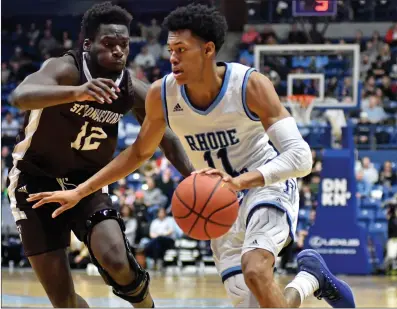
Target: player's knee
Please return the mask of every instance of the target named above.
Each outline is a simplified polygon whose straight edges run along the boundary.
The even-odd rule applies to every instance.
[[[271,252],[261,249],[255,249],[245,253],[242,257],[242,267],[244,278],[246,283],[250,289],[258,285],[262,286],[271,284],[273,279],[273,268],[274,258]]]
[[[104,252],[103,252],[101,257],[96,257],[101,265],[111,276],[115,275],[117,276],[123,273],[129,272],[129,265],[125,248],[124,241],[116,241],[112,244],[109,244],[108,249]]]

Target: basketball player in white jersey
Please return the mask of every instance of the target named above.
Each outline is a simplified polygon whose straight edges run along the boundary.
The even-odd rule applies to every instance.
[[[169,31],[168,43],[171,55],[172,73],[152,85],[146,98],[146,117],[136,141],[99,172],[74,190],[59,192],[48,192],[32,195],[29,201],[40,200],[34,208],[50,202],[57,202],[62,205],[54,213],[54,217],[76,205],[80,199],[132,173],[154,154],[163,136],[167,125],[177,134],[197,172],[220,174],[229,186],[240,193],[241,205],[237,221],[227,234],[211,242],[217,268],[222,278],[228,295],[236,307],[299,307],[304,299],[312,294],[327,301],[332,307],[354,307],[354,297],[349,286],[331,274],[320,255],[312,250],[305,250],[298,255],[299,272],[294,280],[282,291],[275,281],[273,275],[274,263],[281,250],[293,242],[298,216],[298,195],[295,177],[303,177],[311,172],[312,163],[310,148],[302,138],[295,121],[281,104],[272,84],[267,78],[249,67],[234,63],[216,63],[215,58],[225,39],[227,28],[225,19],[213,8],[194,4],[176,9],[166,18],[164,25]],[[269,145],[269,139],[275,147]]]

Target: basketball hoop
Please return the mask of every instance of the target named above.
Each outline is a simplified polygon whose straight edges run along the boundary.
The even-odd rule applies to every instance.
[[[310,125],[310,116],[314,106],[314,99],[317,97],[310,95],[291,95],[287,97],[290,104],[292,115],[295,119],[298,125]]]

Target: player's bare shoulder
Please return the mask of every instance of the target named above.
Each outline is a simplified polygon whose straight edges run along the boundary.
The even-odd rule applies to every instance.
[[[265,127],[265,128],[269,127],[271,123],[273,123],[275,119],[283,118],[289,116],[288,112],[283,106],[280,102],[280,100],[272,83],[269,78],[258,72],[253,72],[250,76],[248,81],[246,93],[247,103],[249,109],[257,115],[258,115]]]
[[[261,98],[256,96],[258,95],[263,95],[263,92],[274,91],[274,87],[272,83],[269,78],[262,74],[256,71],[252,72],[248,80],[247,87],[247,95],[258,98],[258,99]]]

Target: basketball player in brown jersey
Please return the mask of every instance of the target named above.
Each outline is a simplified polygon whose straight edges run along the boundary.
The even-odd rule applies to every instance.
[[[23,131],[13,153],[14,165],[9,175],[9,195],[13,214],[20,233],[25,253],[54,307],[88,307],[87,302],[75,292],[65,248],[69,245],[71,230],[88,246],[93,263],[97,266],[105,282],[112,287],[115,294],[139,308],[155,307],[149,291],[149,275],[135,260],[125,236],[123,221],[113,205],[104,187],[83,199],[75,209],[53,219],[51,213],[59,206],[53,203],[35,211],[27,200],[29,194],[55,190],[64,190],[74,188],[86,180],[110,162],[117,144],[118,124],[123,115],[132,110],[141,125],[145,117],[144,101],[149,87],[131,76],[124,67],[129,53],[129,28],[132,17],[126,10],[108,3],[103,3],[94,6],[84,14],[82,28],[85,40],[81,52],[70,51],[64,56],[47,60],[40,70],[27,77],[17,88],[12,96],[12,104],[27,112]],[[169,130],[162,142],[161,146],[168,159],[185,176],[189,175],[193,170],[177,138]]]

